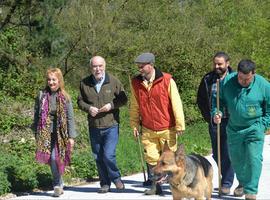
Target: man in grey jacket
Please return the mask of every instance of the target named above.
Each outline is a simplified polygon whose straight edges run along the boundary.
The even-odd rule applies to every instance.
[[[120,81],[112,75],[105,72],[106,64],[105,59],[99,56],[94,56],[90,61],[90,67],[91,75],[83,79],[80,84],[80,93],[78,97],[78,105],[80,109],[88,113],[89,132],[92,152],[95,159],[99,176],[101,188],[98,191],[98,193],[106,193],[110,191],[111,181],[115,184],[117,190],[122,190],[125,188],[123,182],[122,182],[120,173],[116,163],[116,146],[118,142],[119,132],[119,108],[127,103],[128,100],[123,87]]]

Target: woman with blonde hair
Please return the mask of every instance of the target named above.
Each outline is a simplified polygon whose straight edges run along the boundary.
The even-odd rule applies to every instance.
[[[70,163],[71,153],[76,135],[72,102],[70,97],[64,88],[64,81],[62,73],[59,68],[49,68],[46,73],[46,81],[45,88],[39,92],[36,99],[35,106],[33,130],[35,134],[37,148],[35,157],[38,162],[51,165],[50,166],[53,178],[53,182],[54,192],[53,196],[58,197],[63,193],[63,184],[62,175],[65,171],[65,167]]]

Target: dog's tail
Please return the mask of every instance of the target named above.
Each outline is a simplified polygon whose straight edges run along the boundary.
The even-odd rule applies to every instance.
[[[193,159],[193,160],[201,165],[204,171],[205,177],[208,177],[209,173],[209,172],[212,167],[211,163],[204,157],[200,155],[192,153],[191,155],[190,153],[190,158]]]

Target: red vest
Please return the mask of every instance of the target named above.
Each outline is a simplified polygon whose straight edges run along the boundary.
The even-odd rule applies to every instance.
[[[172,108],[171,101],[169,97],[168,90],[170,82],[171,75],[163,72],[163,76],[162,76],[154,80],[153,84],[150,90],[148,91],[143,84],[143,81],[138,78],[134,78],[132,81],[132,85],[134,89],[136,98],[139,105],[139,110],[141,118],[142,125],[147,128],[155,131],[159,131],[167,129],[175,126],[175,120]]]

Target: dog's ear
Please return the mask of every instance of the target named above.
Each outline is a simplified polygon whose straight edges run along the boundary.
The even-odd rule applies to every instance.
[[[163,149],[163,152],[168,151],[170,151],[170,149],[168,145],[168,143],[169,142],[165,141]]]
[[[177,151],[175,153],[176,161],[181,160],[179,159],[184,159],[185,154],[184,145],[182,144],[181,143],[178,147]]]

